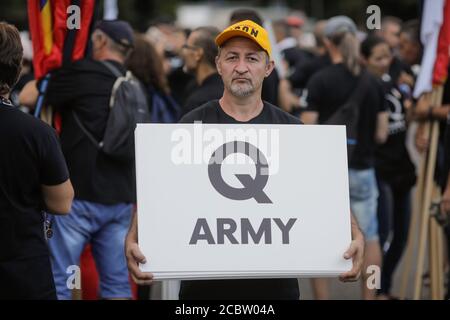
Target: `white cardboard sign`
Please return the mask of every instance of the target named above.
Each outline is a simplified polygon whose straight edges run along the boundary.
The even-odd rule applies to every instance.
[[[343,255],[351,242],[349,194],[345,128],[341,126],[190,124],[139,124],[136,130],[136,163],[139,245],[148,262],[140,267],[144,271],[153,272],[158,279],[221,278],[237,277],[334,276],[351,269],[351,261],[344,260]]]

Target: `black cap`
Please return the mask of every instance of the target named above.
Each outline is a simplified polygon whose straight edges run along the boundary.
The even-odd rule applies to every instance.
[[[108,36],[115,42],[123,46],[128,47],[134,47],[134,34],[132,29],[128,22],[120,20],[101,20],[96,23],[95,28],[102,31]]]

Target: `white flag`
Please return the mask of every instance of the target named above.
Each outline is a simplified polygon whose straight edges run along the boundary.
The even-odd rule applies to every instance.
[[[414,97],[419,98],[423,93],[432,91],[432,80],[434,65],[437,53],[437,47],[440,28],[443,22],[443,15],[445,0],[425,0],[424,2],[421,26],[421,39],[424,49],[421,65],[421,67],[414,90]]]
[[[105,0],[104,3],[104,14],[103,19],[106,20],[116,20],[118,17],[118,7],[117,0]]]

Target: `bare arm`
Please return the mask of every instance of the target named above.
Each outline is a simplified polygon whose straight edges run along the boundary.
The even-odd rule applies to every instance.
[[[291,85],[289,81],[285,79],[281,79],[279,85],[279,103],[280,107],[287,112],[291,112],[294,106],[295,107],[299,107],[299,100],[300,98],[295,95],[292,91]]]
[[[344,282],[355,281],[359,279],[364,259],[364,248],[365,244],[364,237],[353,214],[351,214],[351,225],[352,241],[348,250],[344,254],[344,259],[352,259],[353,263],[353,266],[351,270],[347,272],[340,275],[339,279]]]
[[[301,114],[301,121],[306,124],[317,124],[318,120],[318,112],[314,111],[306,111]]]
[[[53,214],[67,214],[70,212],[73,198],[74,196],[74,191],[70,179],[58,185],[52,186],[41,185],[44,201],[46,205],[48,210]]]
[[[424,93],[419,99],[414,110],[413,116],[417,120],[446,120],[447,116],[450,111],[450,105],[446,104],[441,106],[433,106],[431,102],[431,93]]]
[[[377,122],[376,127],[375,140],[377,144],[381,144],[385,143],[388,137],[389,127],[389,116],[388,112],[379,112],[377,116]]]
[[[36,80],[31,80],[33,81],[28,82],[21,91],[19,95],[19,103],[22,105],[27,107],[31,109],[34,109],[38,98],[39,93],[37,87],[36,88],[37,82]]]
[[[132,278],[135,283],[139,285],[148,285],[152,284],[153,280],[153,275],[150,273],[145,273],[140,271],[138,264],[141,263],[146,263],[146,259],[140,250],[138,244],[138,240],[137,215],[135,210],[133,213],[132,219],[128,233],[125,240],[125,253],[127,261],[128,268]]]
[[[444,105],[440,107],[435,107],[430,110],[430,117],[433,119],[439,120],[443,120],[447,119],[447,117],[450,111],[450,105]]]

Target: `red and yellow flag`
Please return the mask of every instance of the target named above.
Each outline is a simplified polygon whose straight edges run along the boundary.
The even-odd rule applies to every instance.
[[[450,0],[446,0],[444,8],[443,17],[443,22],[439,33],[436,58],[434,66],[433,79],[433,85],[443,85],[446,81],[448,76],[448,72],[450,51]]]
[[[65,54],[70,54],[71,60],[77,60],[84,57],[90,31],[95,5],[95,0],[81,0],[77,1],[65,0],[28,0],[28,14],[30,31],[33,45],[34,57],[33,61],[36,78],[41,78],[50,71],[61,66]],[[68,32],[67,25],[67,19],[69,18],[68,7],[75,4],[80,7],[80,29],[76,30],[76,34],[74,44],[70,53],[64,52],[64,47]]]

